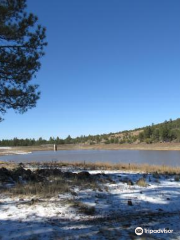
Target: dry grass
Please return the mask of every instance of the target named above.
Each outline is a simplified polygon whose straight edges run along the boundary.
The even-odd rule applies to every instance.
[[[18,167],[18,164],[13,162],[14,163],[10,162],[6,162],[0,161],[0,168],[4,167],[5,168],[10,169],[14,169]]]
[[[147,187],[149,185],[145,182],[147,181],[143,178],[140,178],[140,179],[136,181],[136,184],[139,186],[143,187]]]
[[[96,180],[94,179],[89,179],[83,178],[85,179],[79,179],[76,177],[72,179],[68,179],[68,180],[61,177],[62,176],[58,177],[55,177],[53,176],[48,179],[51,181],[55,181],[62,182],[62,184],[66,184],[71,188],[77,187],[82,190],[85,189],[92,189],[94,190],[99,188],[99,186]]]
[[[138,136],[140,132],[143,132],[143,130],[137,130],[133,131],[129,131],[128,134],[132,136]],[[115,133],[110,136],[112,137],[120,137],[121,138],[127,133],[123,132],[119,132],[121,133]]]
[[[57,197],[60,193],[61,194],[69,192],[73,195],[77,194],[71,190],[75,187],[78,187],[80,190],[85,189],[92,189],[94,190],[99,189],[99,186],[95,179],[79,179],[75,177],[75,178],[71,179],[67,179],[60,176],[61,177],[54,176],[52,176],[48,178],[48,180],[40,182],[29,182],[25,184],[23,183],[17,183],[14,187],[8,188],[4,188],[2,191],[7,194],[11,196],[31,197],[33,196],[45,198]]]
[[[105,170],[109,170],[130,171],[148,173],[152,173],[155,178],[159,178],[159,174],[174,175],[180,175],[180,167],[174,167],[163,165],[162,166],[145,164],[132,164],[118,163],[116,164],[108,162],[84,163],[82,162],[73,162],[67,161],[69,162],[36,162],[26,163],[24,164],[25,168],[31,168],[35,169],[48,168],[54,169],[55,168],[67,168],[75,170],[99,170],[103,171]],[[0,162],[0,167],[4,167],[8,169],[13,169],[18,167],[18,164],[14,163]]]
[[[94,206],[90,206],[86,204],[79,201],[71,200],[69,200],[68,203],[71,207],[77,208],[79,212],[87,215],[94,215],[95,213],[95,208]]]
[[[54,197],[58,195],[59,194],[65,193],[70,191],[68,184],[62,181],[56,181],[52,182],[30,182],[26,184],[17,183],[14,187],[5,189],[4,192],[12,196],[17,196],[21,195],[22,197],[33,196],[41,197],[45,198]]]
[[[80,162],[53,162],[39,163],[35,162],[30,164],[33,166],[43,167],[41,168],[46,167],[52,168],[59,167],[57,168],[67,167],[77,169],[96,170],[114,170],[131,171],[135,171],[148,173],[167,174],[180,174],[180,167],[172,167],[164,165],[162,166],[153,165],[145,164],[125,164],[121,163],[115,164],[107,162],[86,163]]]

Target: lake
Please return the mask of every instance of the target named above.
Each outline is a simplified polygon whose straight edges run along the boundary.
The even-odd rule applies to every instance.
[[[142,164],[159,165],[180,166],[180,151],[159,151],[137,150],[61,150],[56,152],[52,151],[39,151],[28,154],[16,155],[0,156],[0,160],[5,161],[27,162],[36,161],[40,162],[53,161],[71,161],[77,162],[75,161],[82,162],[101,162],[124,163],[131,163]]]

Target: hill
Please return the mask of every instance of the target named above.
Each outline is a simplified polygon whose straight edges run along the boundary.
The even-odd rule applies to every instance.
[[[170,119],[168,122],[167,120],[162,123],[154,124],[144,127],[132,130],[130,130],[114,133],[105,134],[92,136],[90,136],[92,135],[79,137],[71,140],[75,142],[75,143],[80,142],[88,142],[91,144],[103,143],[107,144],[120,143],[118,144],[131,143],[139,143],[143,142],[148,144],[153,143],[172,142],[176,142],[174,143],[180,142],[180,118],[179,118],[175,120]]]
[[[145,143],[149,144],[154,143],[172,143],[170,142],[176,143],[180,142],[180,118],[174,120],[164,121],[163,123],[155,124],[148,126],[132,130],[128,130],[119,132],[106,134],[82,136],[78,137],[72,139],[70,135],[65,139],[61,139],[58,137],[56,138],[50,137],[49,140],[43,139],[41,137],[37,140],[33,139],[20,139],[16,138],[9,140],[4,139],[0,141],[0,146],[35,146],[51,144],[56,144],[60,145],[69,144],[85,144],[89,145],[102,144],[120,144]]]

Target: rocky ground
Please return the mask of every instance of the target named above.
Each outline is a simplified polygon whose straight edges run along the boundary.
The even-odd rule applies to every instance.
[[[0,240],[16,239],[21,240],[48,239],[180,239],[180,176],[176,174],[170,173],[159,174],[158,172],[150,173],[145,173],[136,171],[104,170],[93,170],[78,168],[67,167],[55,168],[39,168],[39,169],[21,164],[18,168],[9,170],[5,168],[0,168]],[[173,229],[172,233],[145,233],[146,230],[157,230],[160,229],[168,231]],[[135,234],[135,227],[142,227],[145,231],[140,237]]]

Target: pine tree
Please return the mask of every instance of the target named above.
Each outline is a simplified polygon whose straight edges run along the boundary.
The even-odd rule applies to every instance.
[[[31,13],[29,15],[26,11],[26,0],[0,0],[0,111],[1,115],[0,120],[2,120],[2,114],[5,114],[8,109],[14,109],[16,112],[23,113],[29,109],[35,107],[36,103],[40,96],[40,92],[38,90],[38,85],[29,83],[35,77],[37,72],[41,68],[40,59],[44,54],[44,48],[47,44],[45,40],[46,29],[37,23],[38,19],[36,16]]]

